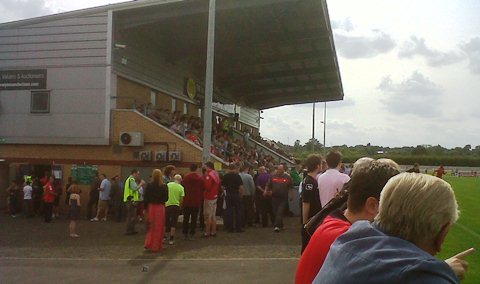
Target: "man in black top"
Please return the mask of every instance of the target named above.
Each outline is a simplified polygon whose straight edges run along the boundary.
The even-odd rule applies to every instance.
[[[229,171],[222,179],[222,185],[225,189],[226,215],[225,226],[229,232],[242,232],[241,213],[241,201],[243,194],[243,183],[241,178],[238,172],[238,166],[234,164],[229,164]]]
[[[304,226],[308,221],[314,215],[322,209],[320,201],[318,185],[316,177],[321,170],[321,166],[322,160],[320,156],[316,155],[310,155],[307,159],[305,163],[308,173],[305,177],[302,183],[302,226],[301,230],[302,240],[302,247],[301,252],[303,252],[307,245],[311,237],[304,228]]]
[[[101,182],[98,172],[95,172],[95,176],[91,184],[91,188],[89,194],[89,201],[87,205],[87,220],[93,219],[92,218],[92,210],[94,207],[94,212],[97,212],[97,208],[99,199],[99,190]]]

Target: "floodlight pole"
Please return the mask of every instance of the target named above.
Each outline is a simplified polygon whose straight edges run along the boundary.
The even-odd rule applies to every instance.
[[[204,124],[203,147],[203,153],[202,160],[203,164],[209,161],[211,156],[210,150],[211,146],[212,120],[212,111],[213,89],[214,56],[215,36],[215,26],[216,0],[210,0],[209,3],[208,31],[207,50],[206,68],[205,91],[204,114]]]
[[[311,145],[312,151],[313,153],[314,151],[314,145],[315,129],[315,102],[313,103],[312,118],[312,137],[311,141],[312,147]]]
[[[326,119],[326,114],[327,110],[326,105],[328,103],[324,102],[324,118],[323,122],[324,126],[323,141],[323,153],[325,157],[326,149],[326,122],[327,124]]]

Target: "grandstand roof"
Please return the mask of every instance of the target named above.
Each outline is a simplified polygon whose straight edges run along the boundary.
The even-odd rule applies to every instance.
[[[215,99],[224,102],[231,102],[259,109],[265,109],[285,105],[314,102],[340,100],[344,97],[336,54],[325,0],[217,0],[217,17],[216,21],[214,82],[216,89],[222,90],[222,96]],[[186,65],[197,78],[205,78],[208,7],[208,0],[142,0],[123,3],[82,10],[6,24],[1,27],[13,25],[37,22],[68,16],[98,13],[112,10],[114,17],[114,34],[133,34],[142,38],[145,43],[153,45],[172,64]]]

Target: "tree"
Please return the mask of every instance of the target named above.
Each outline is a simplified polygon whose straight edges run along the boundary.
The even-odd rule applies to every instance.
[[[411,154],[414,155],[426,155],[428,152],[426,148],[423,146],[419,145],[417,146],[412,150]]]

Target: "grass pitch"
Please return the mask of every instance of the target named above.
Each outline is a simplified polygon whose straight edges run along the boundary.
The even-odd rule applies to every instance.
[[[450,231],[444,244],[441,252],[438,257],[444,259],[448,258],[473,246],[477,251],[465,259],[469,262],[469,269],[462,284],[469,284],[480,283],[480,178],[466,177],[451,177],[449,176],[444,179],[451,184],[455,192],[460,211],[460,218]]]

